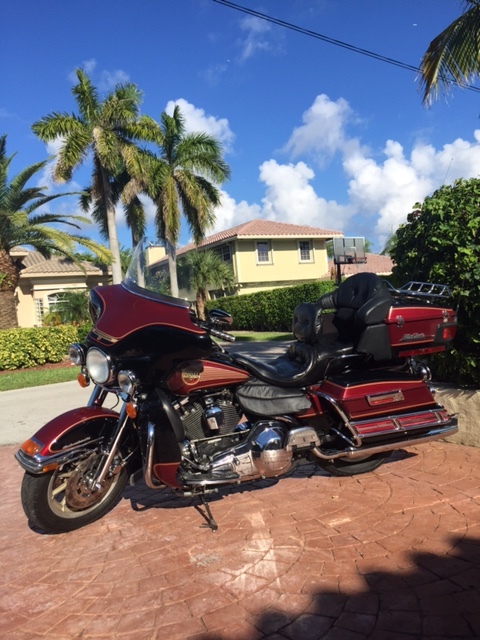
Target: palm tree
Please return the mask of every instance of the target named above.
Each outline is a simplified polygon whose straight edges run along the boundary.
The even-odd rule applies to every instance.
[[[112,266],[112,277],[114,284],[121,281],[121,272],[119,248],[115,218],[115,198],[113,181],[125,170],[132,176],[142,176],[142,154],[136,143],[141,140],[152,141],[160,139],[159,127],[151,118],[139,115],[139,109],[141,94],[137,87],[132,83],[119,84],[101,101],[97,91],[84,71],[77,69],[76,74],[79,82],[71,89],[79,110],[79,115],[54,112],[40,119],[32,125],[32,130],[41,140],[46,142],[61,138],[62,144],[58,154],[54,171],[54,178],[60,182],[70,180],[75,169],[79,166],[91,155],[93,164],[92,183],[90,189],[90,197],[96,209],[105,214],[105,227],[113,259]]]
[[[196,250],[188,253],[183,259],[179,261],[179,277],[182,288],[196,291],[196,301],[197,315],[201,320],[205,320],[205,302],[209,298],[208,289],[211,286],[223,288],[232,288],[234,281],[234,275],[231,268],[218,254],[211,250],[200,251]]]
[[[145,186],[146,193],[150,196],[156,207],[156,225],[158,237],[164,241],[169,264],[170,285],[173,296],[178,296],[178,287],[176,267],[176,247],[179,237],[182,212],[186,220],[194,241],[197,245],[205,237],[205,233],[213,224],[215,219],[214,208],[219,205],[221,200],[220,193],[216,186],[230,176],[230,169],[222,158],[222,148],[215,138],[204,133],[186,133],[184,118],[177,104],[171,117],[164,111],[161,116],[159,144],[160,152],[159,158],[151,160],[148,182]]]
[[[61,323],[81,324],[89,321],[90,317],[88,307],[88,290],[72,290],[65,291],[58,295],[57,301],[44,320],[48,324],[49,316],[55,325],[58,316]]]
[[[75,249],[77,243],[96,254],[106,264],[112,259],[110,253],[106,248],[87,238],[62,231],[50,225],[62,224],[77,228],[88,220],[82,217],[50,213],[42,213],[37,211],[52,200],[69,194],[46,195],[43,187],[26,187],[27,183],[38,171],[42,170],[48,161],[34,163],[8,181],[8,170],[14,155],[7,157],[6,152],[6,135],[0,137],[0,328],[8,328],[17,326],[15,294],[22,266],[11,254],[14,247],[22,245],[31,246],[47,258],[57,251],[76,262]]]
[[[464,0],[465,12],[455,20],[431,42],[420,64],[421,84],[423,88],[423,103],[428,103],[438,97],[440,86],[444,89],[448,90],[452,84],[466,85],[474,77],[480,74],[480,0]]]

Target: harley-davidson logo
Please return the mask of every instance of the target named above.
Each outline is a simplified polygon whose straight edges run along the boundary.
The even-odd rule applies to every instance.
[[[200,380],[202,371],[199,367],[189,367],[181,370],[181,378],[185,385],[194,385]]]
[[[413,333],[411,334],[405,334],[400,338],[400,342],[415,341],[425,340],[426,338],[425,334],[423,333]]]

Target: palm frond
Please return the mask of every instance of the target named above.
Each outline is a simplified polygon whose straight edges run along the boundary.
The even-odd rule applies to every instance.
[[[423,91],[423,103],[429,103],[438,96],[441,88],[448,91],[453,84],[467,84],[480,73],[480,2],[470,1],[465,4],[470,7],[467,11],[454,21],[432,41],[422,59],[420,67],[421,75],[420,80]]]

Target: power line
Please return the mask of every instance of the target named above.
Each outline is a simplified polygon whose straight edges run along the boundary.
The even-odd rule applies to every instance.
[[[263,20],[302,34],[354,52],[413,72],[420,73],[420,68],[368,50],[352,45],[348,43],[319,33],[263,13],[237,4],[228,0],[212,0],[217,3]],[[480,92],[480,88],[472,85],[460,83],[452,79],[447,82],[475,92]]]

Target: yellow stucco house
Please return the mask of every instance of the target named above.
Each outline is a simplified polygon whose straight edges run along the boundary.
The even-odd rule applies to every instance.
[[[218,253],[232,268],[234,275],[234,290],[228,292],[216,290],[208,291],[212,298],[235,294],[245,294],[314,281],[326,276],[328,272],[328,261],[325,243],[334,237],[344,235],[339,231],[330,230],[308,226],[254,219],[232,228],[209,236],[197,247],[192,243],[177,250],[177,260],[192,250],[210,249]],[[163,248],[157,247],[151,257],[153,269],[167,269],[167,262]],[[180,296],[190,300],[195,300],[195,293],[181,290]]]
[[[16,247],[11,253],[14,258],[21,261],[22,267],[19,283],[16,291],[17,313],[17,319],[20,327],[28,327],[41,326],[43,317],[55,303],[59,294],[65,291],[90,289],[94,286],[108,284],[109,274],[87,261],[82,263],[83,270],[68,259],[58,256],[46,259],[38,252]]]

